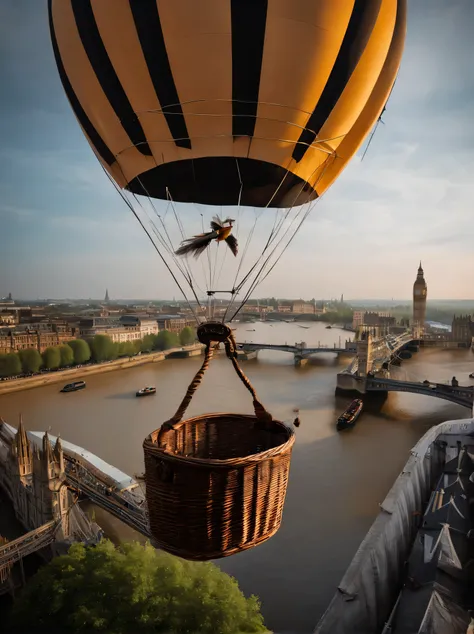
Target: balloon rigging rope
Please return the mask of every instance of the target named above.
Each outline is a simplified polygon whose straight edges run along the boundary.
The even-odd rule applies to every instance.
[[[242,308],[257,286],[263,282],[277,264],[297,234],[299,230],[319,199],[317,199],[309,205],[295,230],[277,258],[265,275],[263,277],[263,272],[273,254],[281,243],[291,227],[291,226],[302,212],[303,207],[299,210],[291,222],[289,226],[274,248],[256,274],[242,301],[230,319],[231,322],[235,318]],[[329,165],[329,161],[327,161],[325,166],[318,178],[314,186],[315,188],[323,177]],[[293,207],[305,185],[304,183],[301,190],[297,195],[294,201]],[[337,156],[335,151],[332,156],[334,162]]]
[[[198,325],[200,322],[195,311],[185,292],[171,268],[159,249],[148,230],[145,226],[140,217],[128,199],[124,195],[118,186],[99,160],[99,162],[103,170],[119,194],[131,211],[148,237],[159,256],[165,265],[183,296],[189,307]]]
[[[168,246],[165,239],[158,228],[141,203],[136,194],[131,193],[136,203],[142,210],[147,217],[154,230],[156,236],[171,258],[177,268],[182,275],[189,286],[198,305],[202,308],[201,304],[195,291],[194,284],[200,290],[192,275],[187,262],[185,260],[182,265],[174,253],[175,248],[170,237],[163,220],[157,210],[148,192],[141,181],[138,176],[139,182],[146,194],[151,206],[162,225],[169,242]],[[166,214],[170,204],[172,208],[179,227],[182,233],[182,224],[180,227],[177,213],[174,207],[174,202],[171,198],[167,189],[168,208]],[[126,181],[126,178],[120,165],[117,161],[123,177]],[[170,269],[168,262],[167,264],[168,271]],[[155,249],[159,248],[154,243]],[[197,323],[200,323],[196,316]],[[160,252],[160,257],[164,258]]]
[[[190,286],[199,306],[200,305],[199,301],[193,288],[193,284],[202,292],[194,277],[186,259],[182,262],[187,274],[183,272],[181,265],[178,259],[175,255],[175,249],[164,222],[157,210],[149,193],[142,183],[141,179],[138,176],[137,178],[151,205],[155,213],[159,219],[162,225],[170,245],[168,252],[177,267],[183,275]],[[179,224],[178,215],[175,208],[174,202],[167,187],[167,195],[168,205],[165,213],[165,217],[170,206],[172,208],[183,238],[184,240],[184,233],[182,228]],[[138,201],[134,193],[134,199]]]
[[[295,222],[301,214],[304,206],[298,211],[281,237],[265,259],[265,252],[276,242],[284,225],[308,181],[306,181],[301,187],[292,204],[279,219],[276,215],[269,237],[260,255],[237,285],[236,284],[256,228],[257,223],[261,215],[257,213],[252,227],[248,235],[238,266],[231,292],[232,296],[229,301],[223,318],[224,322],[236,299],[237,295],[242,289],[262,261],[264,260],[250,284],[244,298],[230,320],[234,319],[248,299],[255,288],[264,281],[279,261],[314,206],[316,200],[310,205],[294,232],[268,271],[264,272],[270,260]],[[153,232],[158,242],[170,257],[190,288],[198,306],[202,308],[201,303],[196,293],[195,286],[202,294],[202,290],[198,285],[186,258],[180,261],[175,254],[175,249],[163,218],[158,212],[149,194],[138,176],[137,179],[147,196],[151,206],[163,229],[162,233],[134,193],[132,193],[134,200],[144,213],[151,224]],[[187,296],[155,240],[144,224],[133,205],[124,194],[100,161],[103,170],[134,215],[150,240],[177,285],[195,318],[197,323],[200,323],[198,318]],[[201,258],[208,294],[216,290],[212,287],[216,282],[218,255],[219,251],[216,246],[214,265],[212,265],[210,248],[206,250],[209,272],[209,284],[204,269],[204,263]],[[170,206],[183,241],[185,237],[184,228],[168,188],[166,188],[168,203],[165,219]],[[240,184],[238,207],[238,221],[241,221],[241,200],[244,187],[237,158],[236,163]],[[269,207],[288,176],[289,166],[265,207]],[[217,281],[219,281],[227,253],[225,249]],[[322,178],[329,162],[328,158],[325,166],[317,181]],[[120,164],[117,159],[117,164],[122,173],[123,178],[126,179]],[[330,157],[336,156],[333,151]]]
[[[282,237],[264,261],[263,265],[258,270],[253,282],[251,284],[250,288],[254,288],[253,284],[254,284],[272,256],[275,252],[284,237],[288,232],[291,226],[301,213],[303,209],[303,205],[293,219]],[[292,206],[288,208],[283,218],[279,223],[278,227],[275,233],[273,241],[277,238],[284,223],[293,209],[302,191],[306,184],[305,182],[295,197]],[[237,290],[241,290],[246,282],[250,277],[261,261],[264,254],[269,245],[267,245],[260,256],[241,281],[237,287]],[[232,318],[233,319],[243,306],[249,297],[249,293],[248,290],[237,311]],[[318,183],[325,171],[324,169],[318,180]],[[313,174],[319,167],[313,171]]]

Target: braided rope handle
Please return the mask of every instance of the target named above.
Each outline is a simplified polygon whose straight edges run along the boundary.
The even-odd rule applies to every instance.
[[[205,350],[205,357],[203,363],[191,382],[183,399],[176,412],[172,418],[162,424],[161,431],[165,431],[173,429],[175,425],[181,421],[197,389],[201,383],[203,378],[212,358],[215,348],[220,344],[207,343]],[[227,356],[231,361],[234,369],[244,385],[252,395],[255,414],[258,419],[266,424],[271,423],[272,419],[271,415],[265,408],[258,398],[256,392],[248,378],[243,372],[237,361],[237,348],[234,336],[232,332],[224,343]]]
[[[235,371],[244,385],[252,395],[255,414],[258,419],[266,423],[270,423],[272,420],[272,416],[265,408],[258,398],[255,390],[247,376],[244,374],[237,361],[237,347],[233,334],[231,333],[225,343],[226,353],[231,361]]]
[[[205,357],[203,363],[190,384],[185,395],[174,416],[168,421],[162,424],[161,430],[171,429],[176,424],[180,422],[203,378],[204,374],[208,367],[212,358],[215,347],[210,344],[207,344],[205,350]]]

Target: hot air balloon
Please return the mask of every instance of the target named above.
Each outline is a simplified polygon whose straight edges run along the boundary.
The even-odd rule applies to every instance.
[[[206,346],[205,361],[174,418],[144,441],[151,532],[158,546],[190,559],[209,559],[231,554],[265,541],[280,527],[294,432],[266,412],[237,362],[235,341],[227,322],[234,318],[254,289],[272,270],[317,201],[343,171],[381,115],[392,90],[400,64],[406,31],[406,0],[49,0],[49,19],[53,50],[63,88],[84,134],[107,175],[139,221],[185,297],[188,286],[194,298],[193,311],[200,303],[197,264],[177,255],[176,236],[186,245],[197,230],[210,233],[208,218],[216,214],[216,206],[231,206],[233,244],[237,273],[229,277],[230,302],[220,324],[212,315],[212,301],[208,312],[209,322],[199,326],[197,335]],[[212,415],[180,421],[218,342],[223,342],[235,369],[252,395],[256,416]],[[210,240],[198,245],[202,263],[207,297],[218,294],[219,274],[229,250]],[[248,266],[243,266],[251,239],[262,236],[257,223],[268,223],[267,235]],[[249,208],[254,220],[245,227],[250,238],[242,240],[243,215]],[[169,230],[170,222],[176,223],[176,235]]]

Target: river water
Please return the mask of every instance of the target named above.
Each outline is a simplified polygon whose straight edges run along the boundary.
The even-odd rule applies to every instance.
[[[271,351],[261,351],[257,359],[242,364],[263,402],[276,418],[289,421],[294,418],[293,408],[299,408],[301,423],[293,453],[289,484],[282,526],[276,536],[256,548],[217,562],[223,570],[236,577],[243,592],[260,596],[267,626],[277,632],[311,632],[330,600],[350,560],[378,512],[378,507],[407,459],[409,450],[429,427],[445,420],[469,417],[468,409],[438,399],[411,394],[391,393],[380,412],[363,414],[355,429],[344,433],[335,432],[335,420],[349,400],[334,396],[337,374],[351,359],[330,353],[319,354],[305,367],[295,369],[292,355]],[[0,396],[0,416],[15,426],[20,411],[28,429],[45,430],[84,447],[131,475],[143,472],[142,442],[145,436],[173,414],[201,361],[199,357],[186,360],[179,359],[88,377],[86,390],[69,394],[59,393],[60,384]],[[213,361],[189,409],[190,415],[213,411],[252,412],[251,400],[225,356],[219,355]],[[295,344],[303,339],[308,345],[342,343],[353,334],[318,323],[259,323],[236,325],[236,341]],[[474,356],[470,350],[430,350],[421,351],[397,370],[400,379],[445,381],[456,375],[461,385],[469,383],[467,376],[474,368]],[[157,385],[157,396],[136,400],[135,391],[147,384]],[[127,538],[137,535],[116,521],[111,524],[117,536]]]

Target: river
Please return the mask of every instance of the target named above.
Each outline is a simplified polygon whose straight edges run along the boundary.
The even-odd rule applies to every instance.
[[[301,421],[293,454],[288,491],[282,526],[276,536],[256,548],[217,562],[223,570],[236,577],[243,592],[260,596],[267,626],[277,632],[310,633],[327,606],[347,566],[378,511],[378,507],[407,459],[409,450],[428,427],[446,420],[471,416],[466,409],[442,400],[413,394],[391,393],[379,413],[364,413],[355,429],[344,433],[335,432],[335,419],[349,400],[334,396],[336,373],[349,363],[350,357],[337,358],[335,354],[319,354],[305,367],[295,369],[292,355],[271,351],[261,351],[257,360],[242,363],[263,402],[276,418],[292,421],[294,408],[299,408]],[[28,429],[44,430],[50,428],[52,433],[88,449],[131,475],[143,471],[142,441],[145,436],[173,414],[200,363],[200,357],[187,360],[170,360],[126,370],[87,377],[87,390],[69,394],[59,393],[61,384],[0,396],[0,416],[15,426],[20,411]],[[219,355],[212,363],[189,409],[190,415],[211,411],[251,412],[251,400],[225,356]],[[342,343],[353,334],[318,323],[264,323],[236,324],[236,341],[295,344],[303,339],[308,345]],[[474,356],[470,350],[447,350],[431,349],[421,351],[397,370],[400,377],[415,380],[448,380],[455,374],[461,384],[468,384],[467,375],[474,370]],[[147,384],[157,385],[156,397],[135,399],[135,391]],[[113,529],[121,536],[129,537],[131,533],[116,521]]]

